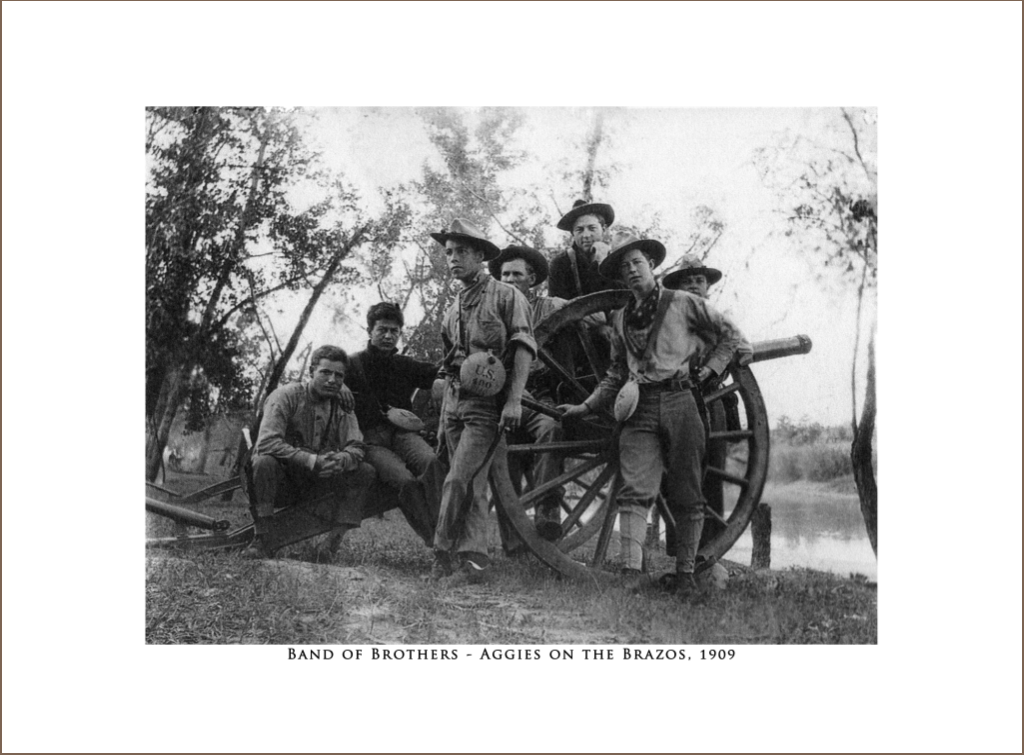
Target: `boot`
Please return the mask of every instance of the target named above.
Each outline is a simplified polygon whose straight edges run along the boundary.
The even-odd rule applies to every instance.
[[[685,603],[693,603],[699,596],[700,592],[693,573],[691,572],[677,572],[675,591],[676,596]]]

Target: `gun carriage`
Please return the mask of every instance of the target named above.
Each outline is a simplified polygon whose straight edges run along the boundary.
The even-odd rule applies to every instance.
[[[521,485],[509,477],[508,458],[497,455],[490,476],[492,494],[512,529],[538,559],[566,577],[591,578],[605,566],[617,516],[619,425],[610,414],[603,414],[567,425],[564,440],[556,443],[511,443],[506,454],[526,460],[543,452],[563,455],[565,473],[541,486]],[[707,567],[726,554],[742,535],[759,503],[767,477],[769,453],[769,426],[763,397],[750,365],[760,362],[809,352],[812,344],[808,336],[755,342],[751,364],[732,364],[719,380],[702,388],[703,402],[710,409],[721,403],[729,411],[711,411],[709,444],[725,444],[724,465],[706,467],[705,480],[722,487],[725,504],[720,512],[708,506],[705,517],[713,521],[700,547],[698,568]],[[578,298],[545,319],[535,331],[539,355],[559,383],[558,393],[574,404],[588,396],[608,366],[584,327],[584,320],[625,305],[629,291],[605,291]],[[240,488],[239,478],[230,479],[184,497],[150,485],[170,500],[161,501],[147,491],[146,510],[174,520],[175,536],[148,540],[150,546],[233,548],[249,543],[253,535],[252,524],[232,529],[228,522],[196,511],[191,507]],[[313,507],[284,508],[273,515],[279,519],[277,548],[328,531],[330,521]],[[566,487],[562,537],[552,542],[538,536],[530,512],[545,493],[562,484]],[[373,516],[398,506],[395,494],[379,484],[371,490],[363,514]],[[567,339],[579,341],[577,352],[586,356],[579,365],[568,363],[556,344]],[[531,401],[530,408],[557,416],[556,408]],[[669,530],[673,526],[671,513],[660,504],[659,512]],[[188,527],[207,529],[205,534],[189,535]]]

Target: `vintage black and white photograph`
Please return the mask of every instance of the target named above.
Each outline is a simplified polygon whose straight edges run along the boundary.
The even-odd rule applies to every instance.
[[[1019,3],[673,2],[3,2],[4,349],[3,752],[1020,752],[1021,704],[1021,7]]]
[[[878,277],[877,112],[873,107],[687,109],[515,107],[303,108],[149,107],[146,112],[146,508],[147,512],[146,641],[151,643],[402,644],[871,644],[877,642],[876,305]]]

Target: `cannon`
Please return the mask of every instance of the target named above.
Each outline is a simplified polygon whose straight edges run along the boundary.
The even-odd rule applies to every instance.
[[[591,579],[604,573],[617,515],[619,425],[605,413],[566,428],[566,439],[557,443],[511,443],[496,455],[489,477],[494,502],[521,541],[542,562],[566,577]],[[750,365],[809,352],[813,344],[806,335],[754,343],[751,364],[732,364],[722,378],[704,389],[703,400],[712,418],[708,445],[717,444],[726,451],[719,455],[720,465],[707,465],[704,484],[722,488],[722,509],[707,507],[708,535],[700,547],[698,568],[705,568],[723,557],[742,535],[760,501],[767,476],[769,453],[769,429],[765,403]],[[592,315],[625,306],[629,291],[603,291],[575,299],[545,319],[537,328],[538,357],[552,370],[567,401],[583,401],[608,368],[582,326]],[[187,508],[240,487],[237,477],[183,497],[164,490],[173,499],[156,507],[147,495],[147,509],[176,521],[175,536],[149,539],[148,546],[205,547],[227,548],[243,546],[253,538],[252,524],[232,529]],[[542,453],[557,453],[565,458],[565,473],[542,486],[520,485],[510,478],[508,456],[530,457]],[[308,509],[295,507],[275,512],[281,534],[274,546],[281,547],[330,530],[329,520]],[[561,538],[552,542],[538,536],[530,511],[546,492],[561,484],[567,491]],[[367,517],[398,507],[397,495],[379,483],[371,490],[364,511]],[[583,365],[569,364],[555,343],[578,339]],[[662,505],[658,511],[669,529],[673,528],[671,513]],[[558,415],[554,407],[529,401],[531,408]],[[200,526],[212,531],[198,535],[188,535],[186,526]],[[728,405],[729,411],[714,411],[716,405]]]
[[[610,415],[602,415],[566,429],[569,440],[550,444],[512,444],[506,449],[509,455],[562,454],[565,458],[565,471],[558,479],[518,494],[507,473],[508,464],[496,463],[490,478],[493,494],[515,533],[540,560],[563,575],[575,578],[593,577],[605,564],[617,516],[619,426]],[[701,542],[698,569],[706,568],[723,556],[742,535],[759,503],[767,476],[769,453],[769,426],[763,398],[750,366],[733,363],[719,381],[704,390],[703,401],[708,408],[724,402],[734,403],[730,421],[710,425],[709,444],[726,444],[728,464],[706,467],[705,480],[722,486],[731,505],[728,511],[707,510],[706,516],[717,525],[708,529],[714,535]],[[545,319],[536,330],[538,357],[561,379],[560,389],[574,403],[587,397],[607,368],[581,324],[587,317],[624,306],[630,293],[622,290],[594,293],[574,300]],[[547,490],[565,484],[567,491],[561,538],[553,542],[542,539],[536,532],[529,511]],[[755,343],[751,364],[810,352],[812,344],[807,335]],[[578,339],[586,362],[582,369],[566,365],[553,346],[558,339]],[[659,505],[659,513],[672,528],[671,512]],[[549,411],[553,408],[532,404],[532,408]]]

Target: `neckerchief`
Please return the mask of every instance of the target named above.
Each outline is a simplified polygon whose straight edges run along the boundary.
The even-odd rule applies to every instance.
[[[660,286],[656,281],[653,290],[638,304],[635,297],[630,297],[624,311],[624,325],[637,330],[643,330],[650,327],[653,322],[659,300]]]

